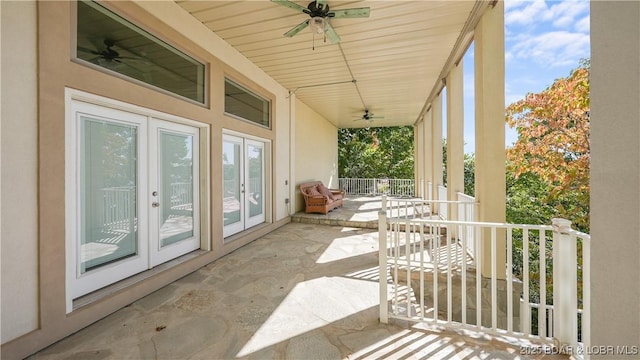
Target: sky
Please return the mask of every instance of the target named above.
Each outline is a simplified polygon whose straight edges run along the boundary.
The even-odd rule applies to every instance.
[[[514,102],[524,98],[527,93],[538,93],[552,84],[555,79],[568,76],[572,70],[578,67],[581,59],[590,57],[590,17],[588,0],[505,0],[505,107]],[[474,118],[473,99],[474,95],[473,78],[473,45],[468,51],[464,59],[465,127],[465,153],[474,153]],[[512,144],[517,138],[515,130],[506,127],[506,146]]]

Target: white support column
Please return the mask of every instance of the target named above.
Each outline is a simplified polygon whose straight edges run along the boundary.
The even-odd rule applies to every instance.
[[[433,101],[431,110],[432,116],[431,131],[432,147],[431,151],[433,184],[433,198],[439,200],[447,200],[445,199],[439,199],[438,194],[438,186],[443,184],[443,170],[442,131],[442,98],[441,94],[438,94]]]
[[[578,305],[577,298],[577,248],[575,238],[573,240],[569,234],[571,227],[571,221],[565,219],[556,218],[552,219],[553,231],[553,300],[554,309],[553,311],[554,337],[562,344],[567,345],[576,346],[577,334],[577,311]]]
[[[476,154],[475,196],[479,204],[477,215],[477,221],[498,222],[504,222],[506,214],[505,145],[505,99],[504,90],[505,86],[504,63],[504,3],[500,0],[494,7],[487,10],[483,15],[475,30],[475,110]],[[504,279],[506,264],[506,243],[504,234],[498,234],[497,255],[495,261],[499,270],[498,276]],[[483,234],[481,253],[483,259],[490,260],[490,247],[487,242],[488,234]],[[491,261],[484,261],[482,265],[482,276],[489,276],[491,272]]]
[[[423,185],[425,177],[424,176],[424,163],[423,158],[425,157],[424,144],[424,134],[423,130],[424,126],[424,118],[415,124],[413,128],[414,132],[414,169],[415,189],[415,193],[417,197],[424,197],[424,187]]]
[[[459,64],[451,69],[446,79],[447,89],[447,195],[449,200],[457,200],[457,193],[460,192],[464,193],[464,131],[463,125],[464,121],[463,76],[463,63],[461,59]],[[457,208],[451,207],[448,215],[450,220],[458,220],[458,213]]]
[[[425,183],[425,199],[432,200],[433,196],[429,196],[429,194],[433,194],[433,186],[429,184],[433,184],[433,160],[432,151],[433,147],[432,130],[432,111],[430,108],[425,115],[424,120],[424,126],[423,130],[424,134],[424,152],[423,157],[424,161]]]

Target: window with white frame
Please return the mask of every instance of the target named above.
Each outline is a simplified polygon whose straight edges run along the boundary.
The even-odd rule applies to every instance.
[[[246,89],[242,86],[228,79],[225,79],[225,112],[235,116],[252,122],[268,128],[270,127],[270,109],[271,105],[270,101]]]
[[[114,72],[134,80],[202,104],[206,103],[205,83],[206,77],[206,68],[204,64],[95,2],[82,0],[77,2],[76,31],[76,47],[75,58],[84,64],[89,64],[99,69]]]

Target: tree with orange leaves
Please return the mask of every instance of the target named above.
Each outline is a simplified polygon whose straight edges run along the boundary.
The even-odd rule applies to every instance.
[[[557,216],[569,219],[581,230],[588,231],[589,225],[589,167],[590,157],[589,134],[589,74],[590,64],[588,60],[582,60],[580,65],[568,77],[558,79],[548,88],[537,94],[528,93],[525,99],[513,103],[506,108],[506,120],[510,127],[515,127],[518,133],[518,139],[513,146],[507,150],[508,170],[512,172],[516,179],[527,173],[533,174],[546,184],[548,189],[547,201],[555,206]]]

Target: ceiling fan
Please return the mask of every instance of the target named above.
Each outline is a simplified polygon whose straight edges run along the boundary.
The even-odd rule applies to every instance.
[[[353,116],[359,118],[353,121],[358,121],[365,120],[363,121],[373,122],[374,119],[382,119],[385,117],[381,116],[374,116],[374,114],[369,112],[368,108],[364,110],[364,114],[359,116]]]
[[[78,45],[78,50],[83,52],[92,54],[97,55],[94,59],[101,59],[108,62],[114,61],[115,62],[122,62],[121,59],[127,59],[127,57],[122,57],[119,52],[113,49],[115,45],[115,41],[113,39],[105,38],[103,41],[105,48],[100,50],[95,50],[82,47]]]
[[[329,4],[326,4],[326,0],[316,0],[309,3],[306,8],[298,4],[288,0],[270,0],[273,2],[300,12],[307,14],[310,18],[297,25],[283,35],[287,37],[292,37],[307,27],[311,29],[314,34],[319,34],[323,35],[333,43],[338,43],[340,38],[329,21],[330,18],[367,18],[370,14],[370,9],[369,7],[334,10],[330,10]]]
[[[122,56],[120,52],[113,48],[118,47],[115,40],[108,38],[104,38],[101,45],[98,39],[91,40],[87,41],[92,44],[95,49],[84,47],[78,44],[77,49],[77,57],[81,59],[97,65],[147,82],[151,82],[150,63],[142,57],[136,56]],[[122,50],[129,51],[127,48]]]

